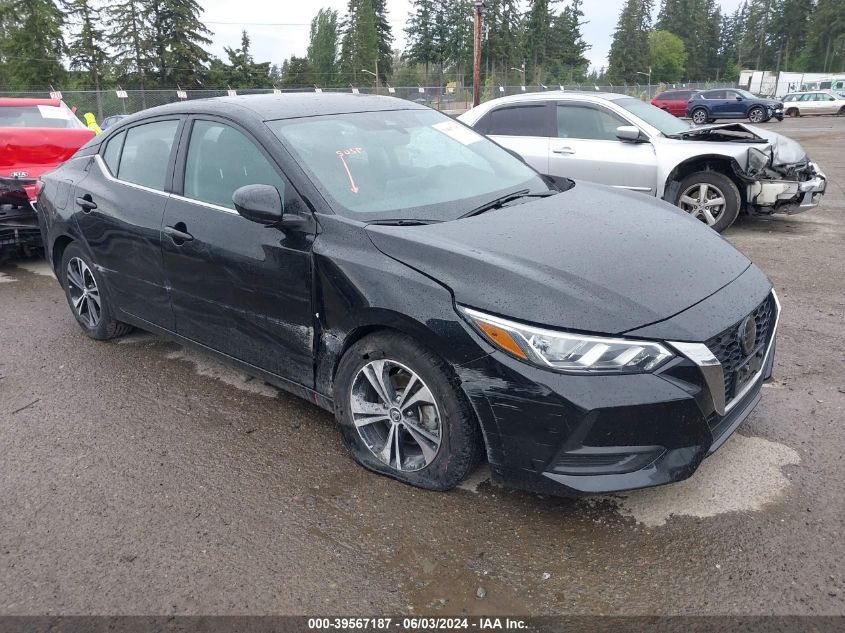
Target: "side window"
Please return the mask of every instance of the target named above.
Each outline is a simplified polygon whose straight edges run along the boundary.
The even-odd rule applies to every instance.
[[[140,125],[127,130],[118,169],[118,179],[163,191],[167,180],[167,169],[179,121],[169,120]]]
[[[109,140],[102,155],[103,160],[112,175],[116,176],[118,172],[118,167],[121,153],[126,135],[126,132],[122,132]]]
[[[728,98],[726,91],[720,90],[716,90],[718,91],[713,91],[705,94],[705,98],[712,100],[724,99]]]
[[[605,140],[616,141],[616,127],[630,124],[617,116],[604,110],[596,108],[576,105],[558,104],[557,109],[557,137],[562,138],[567,138],[593,140]]]
[[[784,103],[785,102],[791,102],[795,100],[795,96],[793,95],[788,95],[783,98]]]
[[[810,93],[806,93],[802,95],[800,101],[804,102],[812,100],[812,94]]]
[[[548,137],[546,120],[547,110],[545,104],[532,104],[498,108],[489,113],[484,119],[486,134],[491,135]]]
[[[184,197],[232,209],[234,209],[232,198],[234,191],[243,186],[253,184],[263,184],[275,186],[284,201],[286,192],[285,182],[265,156],[247,136],[235,128],[218,122],[198,120],[193,123],[185,166]]]

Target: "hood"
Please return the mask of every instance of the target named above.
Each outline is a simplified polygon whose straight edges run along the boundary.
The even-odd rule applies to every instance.
[[[752,143],[768,142],[772,155],[772,167],[776,168],[798,164],[807,161],[807,155],[799,143],[769,129],[738,123],[727,123],[723,124],[707,125],[694,127],[678,135],[685,140],[700,141],[712,140],[717,141],[723,140],[728,137],[734,140],[742,140]],[[756,148],[765,151],[766,147],[761,144]]]
[[[51,170],[72,156],[81,147],[95,135],[91,130],[80,128],[0,128],[0,177],[36,178]]]
[[[707,298],[738,277],[750,264],[749,260],[711,229],[672,206],[637,193],[582,183],[556,196],[492,211],[465,219],[422,226],[367,226],[367,232],[378,250],[441,282],[451,290],[457,303],[530,323],[594,333],[617,334],[666,319]]]

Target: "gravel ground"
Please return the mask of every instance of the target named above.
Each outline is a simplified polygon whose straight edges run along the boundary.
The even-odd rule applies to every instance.
[[[799,140],[830,177],[822,207],[801,216],[742,219],[724,235],[770,274],[784,304],[774,381],[766,386],[763,401],[737,434],[690,479],[682,484],[622,495],[578,500],[551,499],[493,487],[483,468],[459,489],[446,494],[419,491],[362,470],[346,455],[329,414],[181,347],[142,333],[104,344],[85,338],[70,317],[63,295],[43,262],[27,261],[0,268],[0,614],[328,614],[427,613],[506,614],[845,614],[845,461],[845,351],[845,227],[844,117],[791,120],[768,125]]]

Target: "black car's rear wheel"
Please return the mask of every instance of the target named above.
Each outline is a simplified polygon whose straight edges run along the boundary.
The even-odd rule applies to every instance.
[[[704,124],[708,122],[708,116],[707,112],[705,108],[697,108],[692,112],[691,117],[694,123],[698,125]]]
[[[748,118],[750,122],[754,123],[758,123],[763,122],[766,118],[766,114],[765,110],[761,107],[758,106],[751,109],[748,114]]]
[[[741,200],[739,192],[734,182],[722,173],[711,171],[702,171],[691,174],[682,180],[678,189],[678,196],[674,204],[696,218],[704,222],[718,232],[725,230],[734,222],[740,210]]]
[[[87,335],[95,339],[104,340],[120,336],[132,331],[132,327],[113,318],[107,292],[95,267],[81,248],[75,244],[70,244],[64,251],[59,272],[69,306],[77,321]]]
[[[450,490],[467,476],[477,464],[482,453],[481,435],[471,408],[465,397],[455,385],[451,372],[445,362],[412,339],[399,333],[385,332],[369,336],[351,346],[339,364],[334,383],[335,413],[345,444],[357,461],[367,468],[419,487],[437,490]]]

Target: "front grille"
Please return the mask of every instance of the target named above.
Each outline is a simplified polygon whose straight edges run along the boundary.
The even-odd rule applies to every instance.
[[[757,331],[751,354],[745,355],[741,349],[739,329],[745,318],[708,340],[705,344],[722,365],[724,376],[725,402],[729,404],[748,382],[758,373],[762,366],[775,321],[776,311],[774,298],[770,295],[749,315],[755,320]]]

